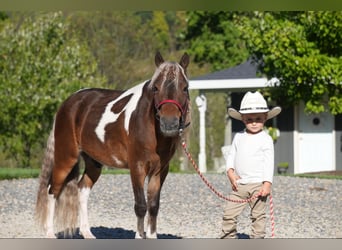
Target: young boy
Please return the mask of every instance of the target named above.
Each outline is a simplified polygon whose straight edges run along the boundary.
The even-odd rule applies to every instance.
[[[241,214],[247,203],[249,204],[251,211],[250,217],[252,222],[250,238],[264,238],[266,229],[266,200],[271,191],[274,167],[274,153],[273,140],[263,129],[264,123],[269,119],[273,118],[281,112],[281,107],[274,107],[270,111],[265,100],[259,92],[247,92],[242,99],[239,112],[232,108],[228,108],[228,114],[235,119],[240,120],[245,124],[245,130],[236,134],[226,159],[226,168],[228,177],[231,184],[232,191],[229,196],[231,200],[245,200],[259,194],[261,195],[257,198],[245,203],[238,203],[227,201],[224,211],[221,238],[237,238],[237,217]]]

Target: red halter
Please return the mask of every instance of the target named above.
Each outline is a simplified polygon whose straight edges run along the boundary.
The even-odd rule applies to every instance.
[[[170,99],[168,99],[161,101],[157,106],[156,104],[156,109],[159,110],[163,104],[168,103],[170,103],[176,105],[181,112],[182,115],[181,116],[179,130],[179,135],[181,135],[184,129],[185,128],[189,126],[190,122],[186,124],[185,123],[188,110],[188,105],[187,107],[188,102],[187,100],[187,105],[186,103],[185,108],[182,107],[180,103],[174,100]]]
[[[178,107],[182,114],[185,114],[185,112],[182,106],[181,105],[181,104],[174,100],[170,99],[166,99],[166,100],[161,101],[156,107],[158,111],[162,105],[166,103],[170,103],[174,104]]]

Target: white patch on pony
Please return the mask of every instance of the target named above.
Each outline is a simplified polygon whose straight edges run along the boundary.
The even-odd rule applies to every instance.
[[[105,139],[105,128],[109,123],[113,123],[116,122],[121,113],[125,111],[125,116],[124,127],[128,135],[129,132],[128,127],[129,129],[129,124],[131,115],[136,108],[139,100],[141,98],[143,87],[145,83],[142,83],[122,93],[119,97],[112,101],[108,103],[102,116],[95,130],[95,132],[100,141],[104,143]],[[114,113],[111,111],[113,106],[118,102],[127,96],[131,95],[132,93],[132,96],[124,108],[118,113]]]
[[[151,227],[152,226],[148,225],[146,234],[146,238],[149,239],[157,239],[157,232],[151,233]]]
[[[116,165],[116,166],[121,167],[119,166],[124,166],[124,162],[120,161],[115,155],[112,155],[112,159],[113,159]]]
[[[136,231],[135,238],[136,239],[143,239],[143,237],[137,232]]]

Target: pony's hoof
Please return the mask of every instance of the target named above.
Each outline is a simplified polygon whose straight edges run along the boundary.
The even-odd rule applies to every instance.
[[[141,235],[140,233],[136,232],[135,237],[135,239],[145,239],[146,238],[145,234]]]
[[[89,231],[91,230],[84,230],[79,233],[86,239],[96,239],[96,237]]]
[[[49,231],[46,233],[46,238],[53,239],[57,238],[55,237],[57,236],[53,233],[55,232]]]
[[[157,239],[157,233],[147,233],[146,236],[147,239]]]

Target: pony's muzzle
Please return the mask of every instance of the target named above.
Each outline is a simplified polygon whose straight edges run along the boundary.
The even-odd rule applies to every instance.
[[[163,135],[168,136],[174,136],[178,135],[180,126],[179,119],[180,118],[174,117],[161,117],[160,120],[160,128]]]

